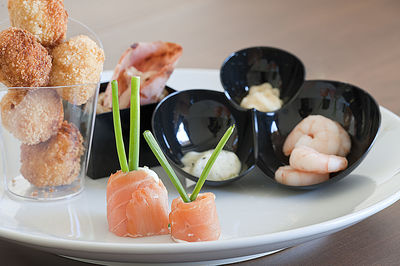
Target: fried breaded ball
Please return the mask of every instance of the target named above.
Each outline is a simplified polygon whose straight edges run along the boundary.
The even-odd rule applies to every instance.
[[[8,0],[8,8],[10,21],[11,25],[28,31],[33,34],[42,45],[51,47],[60,43],[64,40],[66,36],[68,15],[64,8],[63,0]]]
[[[81,169],[81,157],[84,153],[83,138],[76,126],[71,123],[64,121],[58,133],[46,142],[40,143],[36,145],[21,145],[21,167],[20,172],[29,182],[37,187],[68,185],[75,181],[79,174]]]
[[[32,34],[27,31],[12,27],[5,30],[0,33],[0,81],[9,87],[38,87],[47,85],[52,64],[51,62],[51,58],[46,49],[38,42]]]
[[[42,88],[33,90],[17,89],[10,89],[6,95],[2,99],[0,103],[2,123],[5,128],[23,143],[31,145],[46,141],[52,136],[56,134],[61,126],[64,118],[63,104],[61,98],[55,90],[46,88]]]
[[[104,51],[92,40],[87,36],[83,35],[79,35],[57,46],[52,50],[51,54],[53,58],[53,67],[50,76],[49,86],[53,86],[76,85],[80,84],[97,83],[99,82],[101,73],[103,68],[104,58]],[[72,104],[79,105],[86,103],[89,98],[93,96],[97,86],[93,85],[88,85],[86,86],[80,86],[64,88],[59,90],[59,94],[66,100]]]

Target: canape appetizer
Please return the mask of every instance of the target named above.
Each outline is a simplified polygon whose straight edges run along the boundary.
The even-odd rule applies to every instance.
[[[168,196],[166,188],[155,172],[145,167],[142,168],[138,166],[139,162],[140,119],[140,106],[139,89],[140,79],[133,76],[131,84],[131,104],[129,158],[127,162],[123,141],[119,111],[118,94],[118,85],[116,81],[112,81],[113,105],[113,117],[117,150],[121,168],[120,170],[110,176],[107,185],[107,218],[109,227],[109,231],[119,236],[140,237],[165,234],[169,234],[168,223]]]
[[[10,22],[12,26],[27,30],[33,34],[42,45],[49,47],[51,47],[63,41],[66,35],[68,15],[64,8],[63,0],[57,0],[53,1],[45,0],[8,0],[8,7]]]
[[[149,43],[134,43],[123,53],[114,71],[112,78],[117,80],[120,88],[119,93],[119,100],[121,109],[129,107],[130,96],[129,87],[130,81],[132,76],[141,76],[140,95],[140,100],[142,105],[155,103],[161,100],[165,95],[164,87],[182,53],[182,47],[178,44],[167,42],[158,41]],[[111,110],[112,100],[111,85],[109,84],[106,91],[99,96],[98,112],[106,112]]]
[[[37,187],[68,185],[75,181],[79,175],[81,168],[81,157],[84,153],[83,138],[81,134],[74,124],[64,121],[61,126],[56,135],[50,138],[48,141],[33,145],[21,144],[21,167],[20,172],[29,182]]]
[[[53,66],[50,73],[49,86],[64,86],[81,84],[98,83],[103,68],[103,64],[105,59],[104,52],[96,43],[87,36],[83,35],[79,35],[71,38],[71,39],[54,47],[51,52]],[[62,98],[75,105],[81,105],[86,103],[94,94],[97,86],[91,85],[84,86],[74,86],[57,89]]]
[[[11,27],[1,32],[0,33],[0,82],[9,87],[35,87],[46,86],[49,80],[49,76],[52,65],[52,60],[46,49],[41,45],[31,33],[25,30],[13,27]]]
[[[289,134],[284,143],[282,151],[286,156],[290,156],[289,161],[290,166],[280,166],[275,173],[275,178],[277,182],[287,185],[294,186],[304,186],[317,184],[329,180],[329,174],[343,170],[347,168],[348,162],[345,157],[351,151],[351,140],[349,134],[339,123],[320,115],[310,115],[302,120]]]
[[[212,193],[199,193],[215,161],[235,128],[233,124],[225,133],[207,162],[192,193],[189,197],[180,182],[172,168],[168,162],[155,139],[150,131],[144,132],[144,137],[161,165],[180,194],[180,198],[173,199],[169,220],[171,228],[171,236],[173,240],[178,242],[183,241],[190,242],[209,241],[218,240],[220,236],[221,231],[215,203],[215,195]]]
[[[10,89],[2,99],[0,103],[2,123],[5,128],[24,144],[34,145],[46,141],[57,133],[64,119],[64,112],[61,98],[56,91],[49,88],[31,89]]]

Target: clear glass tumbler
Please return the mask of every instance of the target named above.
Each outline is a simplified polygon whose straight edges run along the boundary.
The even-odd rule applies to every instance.
[[[61,199],[76,195],[84,189],[84,185],[93,132],[99,86],[99,83],[79,84],[68,86],[27,88],[23,87],[5,87],[0,84],[0,99],[2,103],[2,109],[0,113],[0,127],[1,147],[0,159],[3,163],[2,172],[4,176],[4,188],[13,195],[28,199],[47,201]],[[80,22],[70,18],[68,22],[67,38],[82,34],[86,35],[96,42],[99,47],[103,48],[101,42],[91,30]],[[82,100],[78,99],[82,90],[90,91],[90,96],[82,105]],[[0,24],[0,32],[10,25],[6,22]]]

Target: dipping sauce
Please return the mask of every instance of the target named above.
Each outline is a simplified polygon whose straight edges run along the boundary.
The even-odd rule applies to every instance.
[[[239,159],[235,153],[226,150],[222,150],[211,169],[209,174],[206,180],[217,181],[221,181],[230,179],[235,177],[239,175],[241,168],[241,163]],[[184,165],[183,170],[192,175],[199,178],[208,160],[211,156],[214,150],[209,150],[204,152],[189,152],[183,156],[181,161]]]
[[[280,90],[272,87],[270,83],[262,83],[264,84],[251,86],[249,92],[247,96],[243,98],[240,105],[245,108],[249,109],[254,108],[260,111],[265,112],[269,112],[274,111],[280,109],[283,103],[280,97]]]

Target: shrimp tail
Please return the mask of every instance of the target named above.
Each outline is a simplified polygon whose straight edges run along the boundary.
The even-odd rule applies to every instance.
[[[297,146],[292,152],[289,160],[290,166],[301,171],[304,171],[316,173],[328,173],[337,172],[342,170],[346,168],[348,164],[347,159],[343,157],[334,155],[329,155],[318,152],[315,150],[306,146]]]

